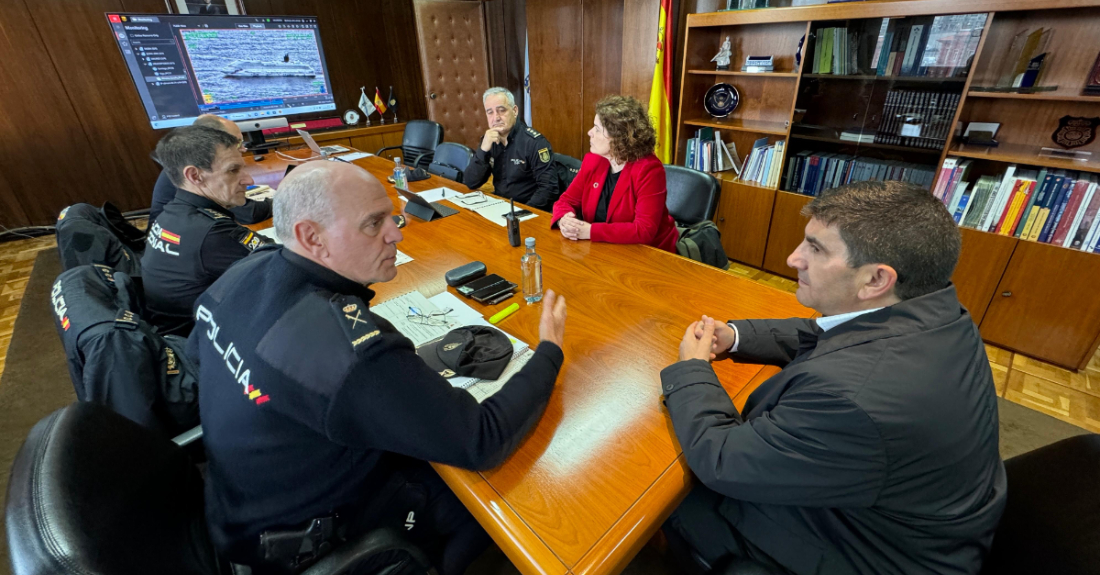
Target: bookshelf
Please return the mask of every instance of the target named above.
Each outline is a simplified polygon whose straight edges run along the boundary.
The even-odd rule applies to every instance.
[[[1038,156],[1041,147],[1052,147],[1051,136],[1062,116],[1100,117],[1100,96],[1082,95],[1085,78],[1100,50],[1100,0],[903,0],[775,8],[687,15],[680,97],[674,108],[677,114],[674,162],[684,165],[687,143],[702,126],[721,130],[722,140],[733,143],[743,161],[755,140],[783,141],[782,173],[777,188],[739,181],[731,172],[716,173],[723,189],[715,219],[729,258],[792,278],[785,258],[801,242],[805,220],[799,212],[813,197],[792,191],[796,163],[817,156],[850,177],[850,164],[892,166],[885,173],[928,179],[925,169],[934,171],[929,187],[933,189],[946,158],[971,161],[972,180],[1005,172],[1007,166],[1100,174],[1100,138],[1080,149],[1093,152],[1090,162]],[[1100,255],[962,226],[963,250],[953,279],[961,299],[988,342],[1072,369],[1082,369],[1100,342],[1100,299],[1093,294],[1100,277]],[[886,28],[901,34],[930,35],[935,22],[961,22],[965,14],[981,24],[969,45],[958,44],[965,58],[939,68],[940,60],[921,62],[924,45],[906,62],[903,50],[895,50],[894,70],[884,71],[870,65],[880,48],[875,40]],[[981,91],[998,84],[1015,37],[1041,27],[1054,29],[1040,84],[1058,89],[1031,94]],[[741,92],[741,104],[729,119],[707,117],[701,101],[707,89],[717,82],[729,82]],[[748,55],[772,55],[775,73],[716,72],[710,60],[727,35],[731,40],[731,69],[738,70]],[[997,148],[964,145],[956,140],[956,129],[972,121],[1000,123]],[[913,115],[924,117],[920,140],[886,121],[910,122]],[[874,142],[841,140],[841,131],[878,135]],[[795,52],[801,37],[806,36],[801,65],[795,63]],[[818,70],[817,50],[836,67]],[[822,39],[829,28],[830,48],[844,56],[828,56]],[[899,97],[911,107],[884,111]],[[929,119],[947,127],[937,138]],[[950,105],[927,104],[936,93]]]

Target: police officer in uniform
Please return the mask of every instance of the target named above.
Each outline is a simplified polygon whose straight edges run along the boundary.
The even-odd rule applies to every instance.
[[[231,209],[233,216],[241,224],[254,224],[271,218],[272,212],[272,203],[270,199],[259,201],[246,199],[245,204]],[[154,186],[149,215],[149,222],[155,221],[164,208],[175,196],[177,189],[168,176],[166,171],[162,170]],[[216,115],[205,114],[198,117],[192,125],[219,129],[228,133],[239,140],[243,140],[243,135],[236,123]]]
[[[425,461],[484,470],[502,463],[543,414],[563,359],[565,300],[548,291],[542,306],[539,344],[532,358],[499,392],[480,404],[466,391],[454,387],[418,357],[411,342],[369,309],[375,293],[368,286],[396,278],[395,258],[402,235],[391,216],[395,208],[379,181],[356,165],[315,161],[297,169],[282,182],[275,200],[275,229],[287,244],[263,248],[228,271],[196,301],[196,325],[187,347],[200,364],[200,410],[208,459],[206,515],[216,547],[232,561],[284,571],[313,561],[294,540],[288,549],[270,544],[272,534],[294,533],[312,524],[331,526],[324,534],[313,530],[311,546],[389,525],[424,549],[442,575],[461,573],[489,544],[485,533]]]
[[[202,126],[191,126],[175,129],[158,142],[156,155],[174,185],[179,188],[174,198],[150,226],[142,266],[148,319],[162,334],[187,335],[193,326],[193,305],[197,297],[232,265],[266,242],[263,237],[237,224],[229,209],[245,203],[244,191],[254,180],[242,170],[245,165],[238,150],[239,140],[227,132]]]
[[[518,119],[518,111],[513,94],[505,88],[495,87],[484,92],[483,99],[489,127],[478,150],[464,173],[463,183],[471,189],[479,188],[487,182],[491,172],[495,194],[550,212],[560,193],[556,171],[553,166],[553,150],[545,137]]]

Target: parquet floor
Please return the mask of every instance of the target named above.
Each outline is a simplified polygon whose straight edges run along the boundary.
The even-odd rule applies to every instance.
[[[1087,368],[1080,372],[1073,372],[1016,353],[986,345],[998,395],[1008,400],[1050,415],[1100,434],[1100,353],[1095,355]],[[2,374],[19,306],[37,254],[41,250],[57,246],[54,236],[0,243],[0,374]],[[792,293],[797,289],[796,282],[754,268],[731,262],[730,273]]]

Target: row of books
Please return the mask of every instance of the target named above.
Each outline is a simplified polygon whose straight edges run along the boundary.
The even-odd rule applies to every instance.
[[[1056,169],[1019,169],[1012,164],[999,176],[982,176],[972,185],[966,180],[971,166],[971,160],[948,158],[942,166],[934,195],[943,201],[960,225],[988,232],[1085,251],[1100,252],[1100,219],[1096,216],[1100,208],[1100,179],[1096,175]]]
[[[874,138],[875,143],[888,144],[933,149],[942,148],[949,134],[953,118],[960,99],[960,94],[947,92],[930,92],[899,89],[888,91],[882,114],[882,119]]]
[[[734,142],[722,142],[720,131],[708,127],[697,130],[695,137],[688,139],[685,167],[712,173],[732,169],[740,174],[741,168]]]
[[[771,188],[777,186],[781,173],[781,161],[785,145],[785,141],[779,141],[771,145],[767,145],[767,138],[761,138],[755,142],[739,174],[741,181],[754,183]]]
[[[935,170],[928,166],[890,160],[856,157],[844,154],[803,151],[789,158],[782,189],[787,191],[816,196],[824,190],[855,182],[866,181],[883,181],[892,180],[910,182],[926,188],[930,187],[935,175]]]
[[[881,24],[872,57],[871,68],[877,76],[953,77],[966,74],[977,48],[986,19],[987,14],[964,14],[896,19],[884,18]]]
[[[814,57],[810,73],[817,74],[825,74],[846,75],[858,73],[858,60],[857,53],[854,49],[858,42],[858,34],[843,27],[818,28],[815,33],[816,39]]]

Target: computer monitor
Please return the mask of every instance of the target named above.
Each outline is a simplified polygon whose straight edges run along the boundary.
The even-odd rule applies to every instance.
[[[152,127],[158,129],[189,125],[201,114],[214,114],[236,121],[336,110],[316,17],[286,16],[273,17],[106,13],[108,23],[139,94]]]

